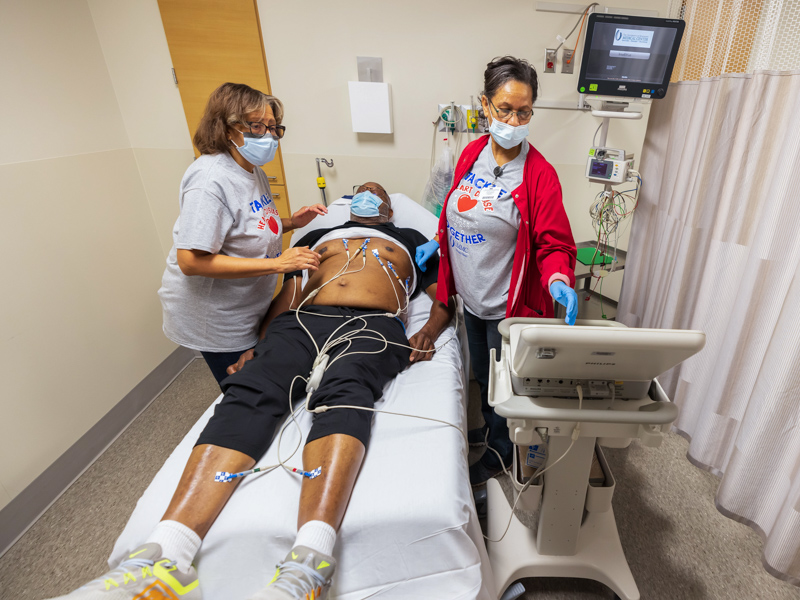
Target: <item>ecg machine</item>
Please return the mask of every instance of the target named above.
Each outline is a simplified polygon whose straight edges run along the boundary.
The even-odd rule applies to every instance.
[[[537,514],[535,530],[524,525],[513,513],[496,478],[487,482],[487,547],[500,594],[516,580],[526,577],[571,577],[592,579],[603,583],[625,600],[637,600],[641,597],[623,552],[611,503],[615,482],[600,446],[624,447],[637,437],[647,446],[658,447],[665,432],[678,415],[678,407],[669,400],[655,378],[703,349],[706,335],[701,331],[628,328],[617,322],[578,320],[573,328],[556,319],[513,318],[502,321],[498,327],[503,339],[499,358],[492,349],[488,400],[498,414],[507,419],[511,441],[523,448],[547,440],[547,458],[544,472],[523,491],[516,506]],[[515,451],[512,478],[518,494],[524,485],[519,455]],[[601,483],[590,483],[590,472],[595,455],[602,471]]]

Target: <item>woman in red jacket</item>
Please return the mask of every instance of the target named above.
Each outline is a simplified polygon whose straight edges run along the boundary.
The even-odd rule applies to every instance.
[[[488,120],[490,136],[483,136],[467,145],[457,162],[453,186],[446,199],[440,218],[437,238],[442,242],[437,296],[445,303],[450,295],[458,292],[465,305],[465,317],[472,368],[480,387],[485,429],[470,431],[470,443],[481,444],[485,440],[499,455],[506,466],[511,464],[513,448],[505,419],[495,414],[488,402],[489,351],[493,348],[499,353],[501,337],[496,326],[505,317],[554,317],[553,298],[566,307],[566,322],[573,325],[577,312],[577,297],[573,289],[576,248],[562,201],[561,187],[555,169],[526,140],[539,80],[534,68],[526,61],[507,56],[495,59],[487,65],[481,103]],[[487,449],[481,459],[469,468],[472,485],[481,484],[501,471],[503,466],[495,453]],[[417,263],[423,263],[439,246],[434,240],[417,249]]]

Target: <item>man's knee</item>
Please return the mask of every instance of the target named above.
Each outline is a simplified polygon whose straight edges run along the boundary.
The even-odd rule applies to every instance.
[[[366,449],[369,443],[373,411],[354,408],[331,408],[322,413],[314,414],[314,420],[306,441],[306,445],[314,441],[335,435],[344,435],[359,441]]]

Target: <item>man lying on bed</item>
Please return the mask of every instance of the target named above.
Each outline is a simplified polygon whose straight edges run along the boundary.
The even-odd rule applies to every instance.
[[[342,226],[310,232],[297,245],[309,245],[321,255],[319,269],[309,273],[308,283],[301,288],[301,271],[287,275],[284,287],[269,309],[259,344],[228,369],[232,374],[220,384],[225,394],[193,450],[168,509],[144,545],[132,551],[119,567],[66,597],[80,600],[174,598],[193,600],[202,598],[192,562],[204,537],[234,490],[235,484],[215,482],[217,471],[236,473],[250,469],[267,450],[279,421],[288,411],[290,386],[295,375],[308,376],[318,351],[292,309],[303,301],[299,319],[321,349],[329,338],[366,328],[371,330],[329,350],[330,361],[316,392],[311,396],[310,407],[353,405],[369,408],[381,397],[383,387],[411,362],[431,359],[435,341],[453,316],[453,301],[447,306],[435,300],[437,266],[421,272],[412,259],[416,247],[427,240],[417,230],[397,228],[388,221],[392,213],[388,195],[380,185],[369,182],[360,187],[351,204],[351,221]],[[335,567],[332,550],[368,444],[373,412],[343,407],[316,413],[303,453],[303,468],[310,472],[321,466],[320,476],[302,479],[296,543],[269,584],[250,600],[326,599]],[[428,321],[418,333],[407,340],[403,323],[393,315],[406,306],[406,279],[412,296],[424,288],[434,301]],[[305,382],[299,379],[293,389],[294,400],[305,396]],[[321,285],[342,272],[350,254],[348,271],[320,289]],[[333,362],[342,353],[349,355]]]

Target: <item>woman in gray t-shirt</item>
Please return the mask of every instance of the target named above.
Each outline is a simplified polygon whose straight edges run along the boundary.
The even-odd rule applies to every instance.
[[[180,186],[180,213],[173,230],[173,242],[159,292],[162,303],[165,335],[178,344],[201,352],[218,383],[226,377],[226,368],[237,361],[241,353],[254,347],[259,337],[260,324],[271,302],[279,274],[304,269],[317,270],[319,255],[307,248],[293,248],[282,253],[282,233],[307,224],[317,215],[328,211],[320,204],[300,209],[289,218],[281,218],[274,203],[267,176],[260,167],[272,160],[286,128],[282,126],[283,106],[278,99],[242,84],[225,83],[212,93],[193,139],[194,144],[201,154],[186,171]]]

